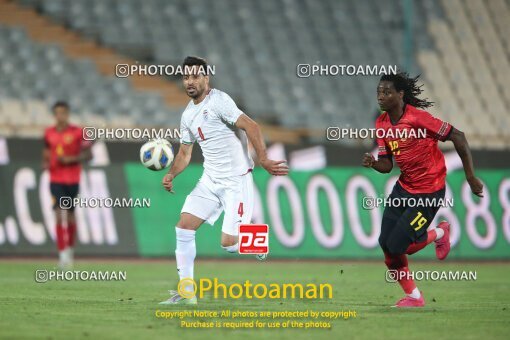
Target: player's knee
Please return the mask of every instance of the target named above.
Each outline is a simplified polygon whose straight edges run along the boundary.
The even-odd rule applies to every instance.
[[[53,211],[55,211],[55,216],[56,222],[57,224],[61,224],[63,222],[62,213],[63,211],[61,209],[57,208]]]
[[[74,223],[76,219],[75,217],[74,210],[69,210],[67,214],[67,218],[68,222],[73,223]]]
[[[194,228],[190,225],[183,223],[179,223],[177,224],[177,228],[178,228],[186,230],[194,230]]]
[[[188,219],[181,218],[177,224],[177,228],[188,230],[194,230],[196,229],[191,221],[187,220]]]

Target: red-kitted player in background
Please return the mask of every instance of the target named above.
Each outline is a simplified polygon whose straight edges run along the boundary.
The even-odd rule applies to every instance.
[[[50,176],[50,187],[56,218],[56,241],[59,253],[59,269],[71,269],[73,265],[73,250],[77,228],[73,200],[78,195],[81,169],[81,163],[92,158],[90,148],[92,143],[83,139],[82,128],[69,123],[69,106],[66,102],[60,101],[53,105],[52,109],[56,124],[46,129],[44,136],[45,147],[43,151],[43,168],[49,170]],[[65,211],[67,216],[67,227],[64,227],[63,218]]]

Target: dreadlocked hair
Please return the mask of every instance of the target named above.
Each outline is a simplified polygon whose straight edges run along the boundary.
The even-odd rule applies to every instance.
[[[379,81],[388,81],[392,82],[397,92],[401,91],[405,92],[403,98],[404,103],[409,104],[415,107],[423,109],[426,108],[431,107],[434,103],[426,99],[421,99],[417,97],[423,92],[422,88],[423,84],[418,85],[418,80],[420,75],[411,78],[407,72],[398,72],[397,74],[393,74],[383,75]]]

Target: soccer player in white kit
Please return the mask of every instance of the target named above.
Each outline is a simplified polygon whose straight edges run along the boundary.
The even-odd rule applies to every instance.
[[[176,228],[176,262],[180,279],[189,278],[193,279],[194,261],[196,255],[195,236],[196,231],[204,222],[213,225],[222,212],[225,212],[222,228],[221,246],[228,252],[235,254],[238,250],[238,230],[240,224],[250,223],[253,209],[253,181],[251,172],[254,165],[248,149],[248,139],[256,152],[260,165],[272,175],[279,176],[288,174],[288,167],[284,160],[276,161],[267,158],[266,147],[260,128],[256,122],[251,119],[239,109],[229,95],[217,89],[210,88],[206,60],[196,57],[187,57],[183,64],[184,73],[183,82],[187,95],[192,99],[182,114],[180,131],[181,135],[180,148],[168,173],[163,179],[163,186],[168,192],[173,192],[173,181],[189,164],[193,146],[196,141],[200,145],[204,158],[204,172],[196,186],[187,197],[181,212],[181,216]],[[178,291],[170,290],[171,297],[159,304],[197,304],[196,297],[186,298],[180,295]],[[185,290],[193,290],[193,285],[186,285]]]

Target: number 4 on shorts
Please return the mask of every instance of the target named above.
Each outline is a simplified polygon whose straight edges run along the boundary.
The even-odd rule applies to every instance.
[[[240,202],[238,208],[238,213],[240,217],[242,217],[244,213],[243,206],[243,202]]]

